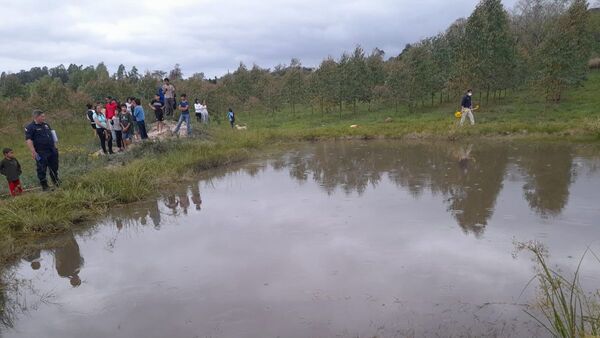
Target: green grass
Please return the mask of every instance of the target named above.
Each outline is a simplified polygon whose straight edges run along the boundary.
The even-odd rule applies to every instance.
[[[457,104],[448,104],[420,107],[410,114],[405,107],[396,111],[374,103],[370,108],[365,105],[359,105],[356,112],[350,111],[322,113],[307,106],[293,114],[288,109],[275,113],[237,111],[238,123],[249,126],[247,131],[231,130],[225,121],[213,121],[208,131],[204,130],[199,138],[146,143],[124,154],[97,157],[89,156],[98,149],[96,138],[88,124],[84,114],[47,113],[48,122],[57,130],[60,139],[61,175],[64,185],[60,190],[52,193],[27,193],[17,198],[0,198],[0,259],[5,260],[18,254],[30,236],[63,231],[103,213],[111,207],[147,198],[155,194],[163,185],[173,183],[173,178],[189,178],[199,171],[248,158],[254,152],[272,144],[329,139],[362,138],[424,138],[452,140],[469,137],[517,137],[583,140],[600,140],[600,72],[594,72],[583,88],[569,91],[560,105],[548,105],[531,92],[509,92],[507,96],[487,103],[480,103],[481,109],[476,113],[477,125],[459,128],[453,115]],[[22,180],[27,188],[38,186],[33,163],[24,144],[22,126],[28,122],[27,115],[7,117],[0,113],[1,122],[0,147],[8,146],[15,149],[24,170]],[[1,184],[0,193],[6,194],[6,184]],[[356,123],[358,128],[349,128]],[[393,121],[386,123],[388,117]]]
[[[0,260],[5,262],[22,252],[22,248],[15,244],[25,238],[62,232],[106,212],[109,208],[155,196],[161,185],[186,180],[202,170],[223,165],[248,158],[250,150],[260,145],[250,138],[240,138],[232,134],[227,143],[206,141],[197,139],[166,142],[147,143],[131,152],[127,160],[123,154],[120,159],[109,161],[110,166],[84,165],[85,168],[93,168],[89,172],[70,175],[65,177],[64,186],[54,192],[46,193],[28,193],[21,196],[0,201]],[[97,161],[104,163],[105,159]]]
[[[552,269],[547,261],[548,255],[547,251],[543,245],[533,242],[517,244],[517,250],[525,250],[533,254],[537,272],[535,278],[539,283],[539,301],[535,308],[542,314],[538,316],[532,312],[526,311],[531,316],[553,336],[567,338],[594,337],[600,335],[600,290],[596,290],[592,293],[585,292],[580,283],[581,264],[587,254],[592,254],[600,264],[600,259],[588,249],[581,258],[571,278],[567,277],[565,273]]]

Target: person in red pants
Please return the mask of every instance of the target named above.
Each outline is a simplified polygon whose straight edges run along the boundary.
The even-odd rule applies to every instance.
[[[22,172],[20,164],[15,157],[13,150],[9,148],[5,148],[3,151],[4,159],[0,163],[0,174],[6,176],[9,185],[9,189],[12,196],[16,196],[22,193],[23,191],[19,178]]]

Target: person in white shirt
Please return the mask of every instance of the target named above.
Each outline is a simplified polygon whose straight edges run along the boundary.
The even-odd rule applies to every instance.
[[[209,116],[206,103],[204,100],[202,103],[198,103],[200,102],[196,98],[194,106],[196,112],[197,120],[203,122],[201,123],[208,124],[209,122]]]
[[[201,122],[202,120],[202,105],[197,98],[195,100],[194,104],[195,114],[198,122]]]

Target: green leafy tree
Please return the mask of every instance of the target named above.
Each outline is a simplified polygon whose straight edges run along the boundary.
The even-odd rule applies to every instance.
[[[381,49],[375,48],[367,58],[366,63],[368,71],[368,91],[366,99],[369,103],[369,111],[371,107],[371,102],[377,94],[377,88],[378,88],[384,85],[386,78],[384,57],[385,53]]]
[[[305,77],[300,60],[294,58],[287,69],[285,74],[283,78],[283,86],[285,93],[286,100],[291,107],[292,113],[296,113],[296,105],[300,103],[304,100],[305,86]]]
[[[250,97],[252,89],[252,85],[250,75],[250,73],[244,63],[240,63],[236,71],[232,74],[231,81],[231,85],[229,86],[230,92],[233,96],[237,97],[241,103],[246,103]]]
[[[121,81],[125,79],[126,75],[126,70],[124,65],[122,64],[121,63],[118,67],[117,71],[115,75],[115,78],[119,81]]]
[[[183,74],[179,64],[175,64],[174,68],[169,72],[169,79],[173,82],[179,81],[183,79]]]
[[[402,58],[394,58],[386,63],[386,70],[387,75],[386,84],[389,94],[389,99],[393,102],[396,112],[398,112],[399,104],[408,100],[407,92],[408,82],[408,73],[406,64]]]
[[[486,91],[486,99],[489,99],[490,91],[508,86],[513,79],[515,62],[515,47],[507,13],[500,0],[481,0],[467,21],[466,28],[466,39],[468,44],[465,51],[465,56],[471,71],[472,80],[476,87]]]
[[[357,109],[357,102],[367,102],[370,97],[370,78],[369,69],[367,65],[364,51],[361,46],[357,46],[349,58],[345,68],[345,86],[347,89],[347,93],[346,100],[352,104],[354,113]]]
[[[332,107],[336,105],[339,99],[339,66],[333,58],[329,57],[321,62],[321,64],[315,72],[315,77],[316,95],[319,102],[321,113],[328,112]]]
[[[106,66],[103,62],[100,62],[97,66],[95,70],[96,72],[96,78],[99,80],[105,80],[110,78],[110,76],[108,70]]]
[[[588,5],[586,0],[573,0],[566,13],[560,16],[557,23],[552,28],[548,37],[542,44],[538,58],[539,66],[539,72],[538,84],[545,90],[547,101],[559,102],[565,89],[569,87],[580,85],[585,80],[587,72],[587,65],[592,49],[592,36],[588,28]]]
[[[131,70],[127,73],[127,79],[131,82],[136,83],[140,78],[139,72],[137,68],[138,67],[132,66]]]
[[[450,26],[446,31],[444,37],[448,45],[449,59],[451,66],[449,70],[449,79],[445,89],[455,94],[463,92],[467,87],[471,87],[471,66],[469,58],[469,42],[467,41],[466,32],[467,21],[464,19],[459,19]]]
[[[19,79],[17,75],[13,74],[7,74],[3,72],[0,77],[0,96],[9,98],[22,97],[26,94],[25,88]]]
[[[62,64],[58,66],[53,68],[49,68],[49,73],[50,77],[60,79],[63,84],[68,82],[69,76],[67,69]]]
[[[68,90],[59,78],[53,78],[49,76],[45,76],[30,85],[30,99],[32,104],[40,109],[49,110],[61,108],[69,105],[68,98]]]

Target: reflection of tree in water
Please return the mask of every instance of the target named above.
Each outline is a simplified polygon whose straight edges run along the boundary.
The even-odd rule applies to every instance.
[[[448,210],[452,213],[461,227],[466,231],[481,234],[493,212],[497,196],[500,191],[508,161],[508,148],[504,145],[490,145],[472,150],[467,146],[439,144],[357,143],[326,143],[317,145],[316,149],[289,154],[286,160],[291,176],[302,181],[312,177],[329,195],[340,185],[346,193],[356,192],[362,194],[369,184],[374,186],[378,184],[385,172],[391,181],[407,189],[415,199],[427,189],[433,193],[445,195],[449,204]],[[460,156],[461,153],[469,156]]]
[[[307,180],[310,175],[328,194],[332,194],[339,185],[348,194],[355,190],[361,195],[369,184],[375,186],[381,179],[381,171],[378,167],[384,158],[383,154],[371,152],[361,144],[353,143],[325,143],[317,145],[311,153],[299,152],[289,155],[287,162],[291,176],[301,181]]]
[[[462,148],[460,152],[464,156],[458,158],[454,170],[449,172],[450,191],[449,204],[449,209],[454,215],[458,223],[466,232],[470,231],[479,236],[483,233],[484,229],[494,210],[497,197],[502,188],[508,160],[508,150],[506,146],[489,145],[484,148],[476,149],[466,154]]]
[[[567,145],[551,144],[546,144],[542,146],[533,146],[525,148],[521,160],[520,164],[527,174],[527,182],[523,187],[525,199],[528,201],[530,207],[543,217],[554,216],[560,214],[568,202],[569,194],[569,189],[575,175],[573,167],[573,155],[571,146]]]

